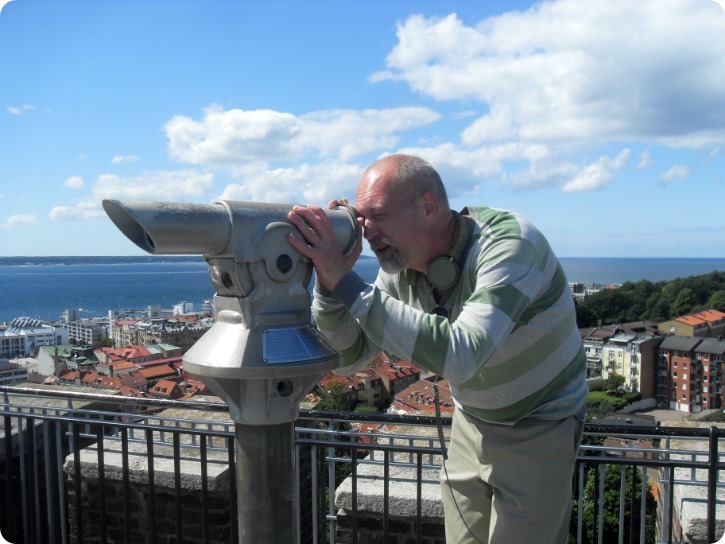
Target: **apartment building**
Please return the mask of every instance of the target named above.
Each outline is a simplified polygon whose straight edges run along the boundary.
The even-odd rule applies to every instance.
[[[91,318],[93,319],[70,320],[65,323],[68,330],[68,335],[69,341],[79,344],[95,345],[105,338],[109,337],[108,326],[108,319],[104,318]]]
[[[656,348],[664,338],[650,333],[637,334],[630,332],[617,332],[602,344],[602,378],[606,379],[613,374],[625,377],[624,386],[625,390],[636,393],[640,393],[642,400],[655,399],[654,379],[656,363]]]
[[[723,408],[723,359],[725,355],[725,341],[719,339],[674,335],[667,335],[659,346],[657,370],[656,394],[658,407],[673,409],[691,413],[696,413],[709,409]]]
[[[704,338],[695,348],[695,355],[696,361],[701,369],[703,409],[722,409],[725,405],[723,398],[723,381],[725,369],[723,367],[723,363],[725,356],[725,341],[714,338]]]
[[[603,348],[606,343],[615,333],[614,329],[603,327],[594,327],[596,328],[580,329],[587,361],[587,379],[593,379],[602,378],[603,374]]]
[[[656,323],[638,321],[616,325],[582,329],[580,331],[587,360],[587,379],[606,379],[615,374],[625,377],[624,386],[626,390],[640,393],[643,400],[655,398],[655,378],[657,362],[657,347],[664,337],[658,332]]]

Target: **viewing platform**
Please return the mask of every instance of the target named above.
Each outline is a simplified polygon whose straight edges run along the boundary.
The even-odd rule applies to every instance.
[[[0,532],[11,543],[150,542],[237,543],[234,424],[225,405],[212,397],[183,401],[130,398],[58,387],[0,387]],[[441,544],[445,542],[438,476],[441,461],[440,428],[446,442],[450,418],[372,414],[314,412],[303,409],[295,423],[294,436],[298,543],[346,543]],[[647,542],[645,532],[654,531],[656,543],[713,543],[725,533],[725,486],[722,482],[724,431],[717,426],[684,422],[665,426],[626,424],[586,426],[573,483],[575,505],[570,534],[579,542]]]

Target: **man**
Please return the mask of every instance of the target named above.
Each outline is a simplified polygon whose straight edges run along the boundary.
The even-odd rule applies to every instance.
[[[313,261],[317,278],[313,306],[318,327],[343,354],[343,373],[355,372],[384,350],[448,380],[456,403],[447,459],[440,474],[445,513],[446,539],[448,543],[564,543],[567,537],[570,513],[572,472],[581,437],[586,398],[585,357],[577,327],[572,296],[560,264],[542,234],[524,218],[511,212],[481,207],[451,212],[440,176],[426,161],[413,156],[393,155],[376,162],[365,171],[357,188],[354,205],[367,240],[382,266],[374,285],[367,284],[351,269],[360,251],[346,259],[335,244],[329,220],[319,206],[295,207],[289,216],[306,241],[290,236],[290,244]]]

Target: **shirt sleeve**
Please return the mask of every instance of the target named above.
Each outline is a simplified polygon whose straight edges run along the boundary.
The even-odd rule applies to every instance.
[[[464,383],[480,372],[496,352],[501,349],[518,323],[525,318],[525,312],[536,311],[533,300],[540,295],[540,285],[549,271],[545,259],[541,259],[536,249],[529,241],[514,237],[509,239],[499,239],[469,254],[469,262],[451,298],[450,319],[432,314],[420,300],[401,300],[388,292],[377,282],[360,293],[346,314],[347,324],[338,329],[348,339],[351,358],[370,355],[371,346],[383,349],[428,371],[442,376],[454,383]]]
[[[476,231],[475,239],[462,267],[461,276],[448,301],[450,319],[433,314],[428,292],[423,292],[420,286],[407,284],[405,274],[396,276],[380,273],[374,285],[363,284],[341,296],[347,305],[337,298],[315,295],[314,307],[319,328],[343,354],[343,366],[354,371],[366,365],[382,350],[447,379],[454,385],[477,383],[476,387],[489,387],[496,383],[512,383],[532,366],[550,355],[568,362],[569,354],[558,356],[572,349],[571,330],[575,330],[572,303],[565,277],[557,260],[541,233],[531,225],[509,214],[500,214]]]

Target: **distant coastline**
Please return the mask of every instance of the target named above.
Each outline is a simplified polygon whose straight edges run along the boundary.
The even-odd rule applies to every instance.
[[[0,267],[5,266],[47,266],[72,265],[117,264],[140,264],[149,263],[153,264],[166,263],[204,262],[204,258],[199,255],[140,255],[138,256],[24,256],[0,257]]]
[[[626,282],[636,282],[646,280],[654,283],[662,281],[669,281],[679,278],[704,275],[713,272],[725,272],[725,258],[646,258],[642,257],[618,258],[566,257],[559,259],[566,274],[568,281],[590,285],[622,284]]]
[[[17,317],[30,317],[48,320],[58,319],[67,309],[79,309],[84,317],[107,316],[109,310],[140,309],[152,305],[168,309],[181,302],[191,302],[198,310],[215,295],[205,261],[202,256],[139,255],[135,256],[100,256],[0,257],[0,322],[8,322]],[[725,273],[725,259],[631,258],[562,258],[561,263],[568,281],[588,285],[607,285],[646,280],[652,283],[708,274],[714,271]],[[355,264],[355,271],[368,283],[374,282],[379,270],[377,258],[365,255]]]

